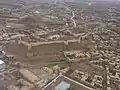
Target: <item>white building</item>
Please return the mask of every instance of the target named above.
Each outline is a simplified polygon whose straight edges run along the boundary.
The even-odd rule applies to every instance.
[[[0,72],[4,71],[5,69],[5,64],[1,59],[0,61]]]

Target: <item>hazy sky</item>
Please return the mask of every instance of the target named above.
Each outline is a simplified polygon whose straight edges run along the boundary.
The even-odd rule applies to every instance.
[[[90,1],[120,1],[120,0],[87,0]],[[73,0],[76,1],[78,0]]]
[[[93,0],[96,1],[120,1],[120,0]]]
[[[120,1],[120,0],[87,0],[90,1]],[[76,1],[78,0],[73,0]]]

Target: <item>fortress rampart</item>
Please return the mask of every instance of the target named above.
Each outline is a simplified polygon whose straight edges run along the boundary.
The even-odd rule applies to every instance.
[[[45,61],[45,58],[50,59],[52,58],[53,59],[57,57],[57,58],[62,57],[60,56],[65,54],[62,54],[66,51],[77,50],[82,50],[87,48],[89,44],[84,44],[89,42],[87,42],[78,40],[74,40],[60,41],[55,41],[41,42],[31,43],[20,40],[17,42],[9,43],[9,44],[5,46],[4,50],[9,53],[15,55],[22,57],[31,57],[31,59],[33,58],[37,59],[35,58],[40,59],[40,57],[42,61],[44,59]]]

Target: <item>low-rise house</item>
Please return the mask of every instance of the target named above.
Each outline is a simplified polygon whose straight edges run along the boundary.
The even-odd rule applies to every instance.
[[[21,80],[18,80],[16,84],[13,84],[7,87],[8,89],[9,90],[32,90],[34,88],[34,84],[33,86],[32,84],[28,82],[23,79],[19,79]]]
[[[20,69],[20,73],[23,77],[25,79],[30,82],[34,84],[35,83],[39,81],[39,78],[37,76],[27,69],[23,68],[24,69]]]

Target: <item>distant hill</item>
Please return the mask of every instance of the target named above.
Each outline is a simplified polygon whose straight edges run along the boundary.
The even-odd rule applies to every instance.
[[[22,7],[20,6],[26,3],[22,0],[0,0],[0,8],[9,8]]]
[[[0,8],[16,8],[17,7],[18,8],[22,6],[23,5],[25,5],[31,3],[39,3],[37,4],[42,3],[53,3],[53,1],[56,1],[54,0],[0,0]],[[57,1],[73,2],[80,3],[91,1],[95,2],[98,1],[109,1],[107,2],[114,1],[120,1],[120,0],[56,0]]]

